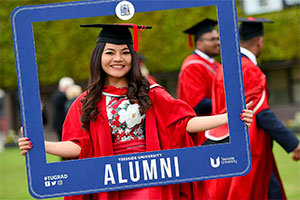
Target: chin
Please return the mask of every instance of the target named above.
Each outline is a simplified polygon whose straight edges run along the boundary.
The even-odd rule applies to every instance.
[[[209,56],[211,57],[218,56],[219,55],[219,51],[218,53],[213,53]]]

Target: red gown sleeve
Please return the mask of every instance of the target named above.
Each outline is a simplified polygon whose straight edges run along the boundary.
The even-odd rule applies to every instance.
[[[188,122],[191,118],[196,116],[196,115],[192,108],[183,101],[181,100],[175,99],[164,89],[159,87],[154,90],[154,97],[150,100],[152,100],[153,108],[155,112],[155,116],[157,124],[158,134],[160,143],[162,149],[179,148],[184,147],[192,145],[190,135],[186,131],[186,126]]]
[[[248,103],[253,100],[253,104],[252,108],[255,114],[262,110],[267,109],[269,108],[267,94],[267,85],[265,76],[261,70],[260,69],[260,68],[251,63],[247,58],[243,58],[242,60],[243,64],[243,71],[244,83],[246,102]]]
[[[190,119],[196,116],[194,110],[185,102],[181,100],[175,99],[166,91],[162,88],[158,88],[153,92],[155,93],[154,98],[152,98],[153,109],[155,110],[156,120],[160,145],[163,150],[168,149],[181,148],[195,146],[190,135],[186,130],[186,125]],[[209,195],[204,181],[200,181],[198,182],[179,184],[179,191],[180,195],[179,199],[191,199],[200,200],[209,199]]]
[[[242,58],[243,66],[243,71],[244,87],[246,102],[248,103],[253,100],[253,104],[251,109],[256,109],[257,113],[261,110],[269,108],[267,100],[267,85],[266,81],[265,76],[260,69],[256,66],[247,58]],[[213,92],[212,96],[213,108],[212,115],[224,113],[226,112],[226,105],[224,85],[223,72],[221,68],[218,71],[213,84]]]
[[[193,64],[192,64],[188,66],[181,72],[180,77],[180,81],[178,87],[178,98],[186,102],[193,108],[200,102],[201,102],[203,98],[209,96],[210,98],[210,94],[208,94],[208,88],[210,89],[211,84],[209,82],[208,77],[209,77],[204,67],[199,67],[199,65]]]
[[[82,96],[77,99],[74,102],[71,106],[66,117],[65,121],[63,125],[63,130],[62,141],[71,141],[77,144],[81,147],[81,152],[79,158],[88,158],[92,157],[92,151],[93,153],[92,145],[93,147],[91,140],[89,132],[83,130],[81,127],[82,124],[80,120],[81,114],[81,108],[82,104],[81,104],[80,100]]]

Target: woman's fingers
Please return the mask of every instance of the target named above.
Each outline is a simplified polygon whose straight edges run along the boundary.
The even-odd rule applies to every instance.
[[[27,150],[22,150],[21,153],[22,156],[26,156],[24,155],[29,151]]]
[[[18,139],[18,143],[19,149],[21,150],[20,154],[24,156],[33,146],[31,141],[28,140],[30,139],[26,137],[22,137]],[[23,136],[23,128],[21,125],[20,130],[20,131]]]
[[[246,109],[250,109],[251,105],[252,107],[253,101],[251,101],[247,104],[246,105]]]
[[[22,137],[18,139],[18,143],[22,142],[29,141],[29,138],[25,137]]]
[[[253,114],[254,114],[253,110],[250,110],[250,108],[253,104],[253,101],[251,101],[247,104],[246,105],[246,109],[243,110],[241,115],[241,119],[246,123],[249,128],[252,122]]]
[[[245,122],[246,122],[247,125],[250,126],[253,120],[252,121],[253,115],[253,111],[251,110],[246,109],[242,111],[241,115],[241,119]],[[250,103],[252,103],[251,101]]]
[[[25,155],[28,151],[29,150],[33,147],[32,142],[28,140],[30,139],[26,137],[21,137],[23,138],[19,138],[18,143],[19,148],[21,151],[21,155]]]
[[[244,112],[242,115],[242,116],[244,119],[246,121],[250,120],[252,122],[253,115],[252,111],[250,112]]]
[[[24,144],[23,144],[20,146],[19,147],[20,150],[28,150],[32,148],[33,147],[31,143],[27,144],[28,143]]]

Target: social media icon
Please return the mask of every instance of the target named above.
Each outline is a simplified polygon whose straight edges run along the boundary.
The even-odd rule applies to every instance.
[[[50,187],[50,181],[46,181],[45,183],[45,187]]]

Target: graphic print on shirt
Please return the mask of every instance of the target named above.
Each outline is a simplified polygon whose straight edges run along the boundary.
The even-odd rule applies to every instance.
[[[141,115],[139,111],[139,104],[130,104],[128,98],[123,96],[121,97],[116,97],[106,96],[107,109],[107,113],[110,127],[111,127],[111,132],[113,137],[113,141],[117,143],[132,140],[141,139],[145,139],[143,128],[144,125],[145,115]]]

